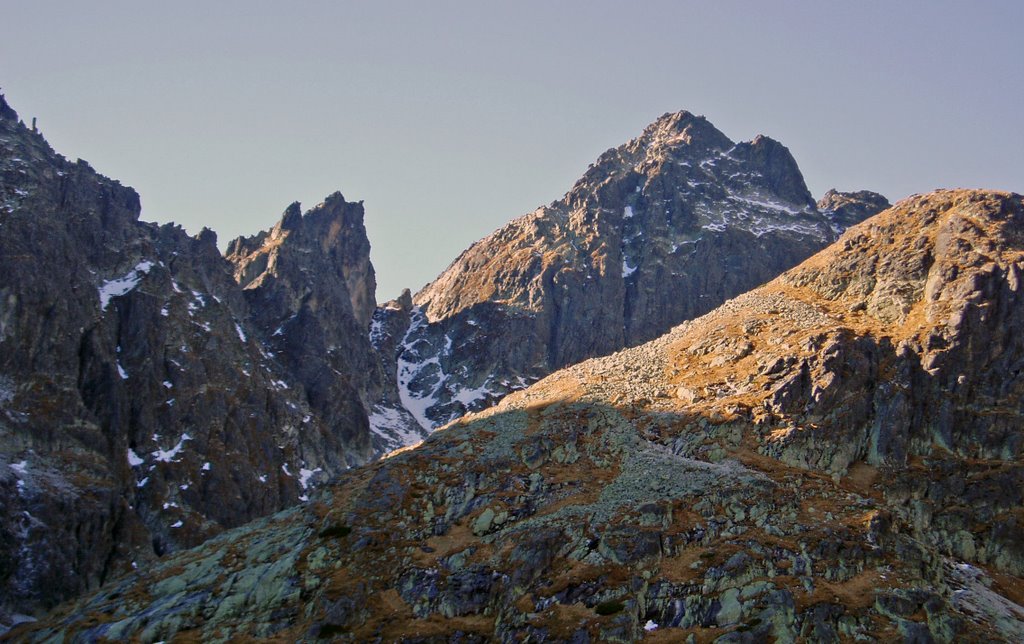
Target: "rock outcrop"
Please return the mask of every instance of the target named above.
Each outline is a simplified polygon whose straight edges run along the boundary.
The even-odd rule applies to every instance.
[[[190,238],[180,228],[139,222],[140,199],[133,190],[98,174],[84,160],[72,163],[55,153],[40,135],[21,124],[13,110],[0,98],[0,596],[0,615],[37,613],[125,572],[149,565],[162,555],[298,502],[311,484],[371,458],[374,452],[356,385],[374,374],[368,339],[374,287],[360,207],[333,196],[303,219],[296,213],[268,235],[282,242],[278,253],[267,253],[263,269],[258,248],[242,274],[245,290],[232,278],[233,265],[222,258],[211,230]],[[288,283],[299,269],[293,250],[310,220],[328,219],[326,231],[314,230],[322,262],[318,281]],[[292,312],[296,315],[280,338],[267,329]],[[347,341],[356,349],[343,362],[330,353]],[[298,363],[313,348],[329,354],[308,366]],[[331,316],[309,321],[317,303]],[[286,352],[280,350],[314,340],[320,343]],[[328,271],[338,269],[337,294]]]
[[[1024,197],[983,191],[944,191],[910,199],[847,231],[835,244],[777,279],[641,346],[565,369],[431,435],[421,446],[347,473],[306,504],[240,529],[118,581],[15,633],[26,642],[52,638],[168,640],[173,638],[439,642],[446,641],[717,641],[1020,641],[1024,636],[1024,521],[1024,374]]]
[[[435,281],[416,294],[408,328],[401,334],[396,366],[403,402],[425,427],[436,427],[471,410],[478,410],[558,368],[650,340],[680,322],[704,314],[728,299],[767,281],[831,243],[840,229],[871,210],[844,209],[841,218],[819,212],[788,149],[763,135],[750,142],[734,143],[703,117],[681,112],[662,116],[631,142],[603,153],[564,198],[516,220],[469,248]]]
[[[818,208],[832,223],[833,227],[838,233],[890,207],[889,201],[882,195],[871,191],[841,192],[831,189],[816,203]]]

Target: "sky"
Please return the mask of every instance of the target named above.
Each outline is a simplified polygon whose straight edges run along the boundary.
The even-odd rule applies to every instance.
[[[524,1],[197,2],[0,0],[0,87],[24,120],[34,118],[54,149],[140,191],[144,221],[176,222],[195,234],[205,225],[218,232],[220,244],[274,225],[289,202],[312,206],[337,189],[350,201],[363,201],[381,302],[432,281],[464,248],[514,218],[561,197],[600,153],[634,138],[659,115],[684,109],[704,115],[734,141],[765,134],[789,146],[816,198],[830,188],[879,191],[893,201],[944,186],[1024,190],[1024,1],[632,1]]]

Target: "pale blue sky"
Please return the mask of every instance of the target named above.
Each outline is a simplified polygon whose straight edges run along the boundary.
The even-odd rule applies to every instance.
[[[507,221],[561,196],[600,153],[637,135],[648,122],[665,112],[684,109],[703,114],[735,141],[766,133],[791,148],[815,197],[829,188],[879,190],[892,200],[939,187],[986,187],[1024,191],[1024,1],[820,2],[468,2],[62,2],[0,0],[0,86],[26,122],[34,115],[54,148],[140,190],[144,220],[176,221],[194,233],[207,224],[225,241],[271,226],[291,200],[311,206],[336,189],[352,200],[364,200],[381,301],[430,281],[465,247]]]

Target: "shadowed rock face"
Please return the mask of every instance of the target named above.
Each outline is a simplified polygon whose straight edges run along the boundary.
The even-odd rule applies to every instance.
[[[762,135],[750,142],[734,143],[701,116],[681,112],[662,116],[631,142],[603,153],[564,198],[516,220],[469,248],[439,277],[415,296],[411,323],[398,344],[398,380],[406,406],[426,427],[440,425],[473,409],[479,409],[557,368],[652,339],[680,322],[706,313],[727,299],[767,281],[826,246],[857,214],[845,212],[841,225],[818,211],[795,162],[786,147]]]
[[[285,243],[268,262],[276,266],[238,285],[210,230],[191,238],[179,228],[139,222],[139,197],[133,190],[99,175],[85,162],[70,163],[17,120],[15,112],[0,97],[0,598],[0,611],[33,613],[182,547],[195,545],[215,534],[298,502],[306,486],[374,456],[359,392],[375,383],[367,336],[374,286],[360,207],[334,195],[291,229],[284,222],[272,234],[317,244],[318,257],[339,273],[337,294],[324,283],[308,283],[294,324],[281,339],[268,332],[269,320],[285,309],[267,307],[267,291],[287,291],[274,280],[294,279],[293,243]],[[307,352],[277,353],[287,343],[334,349],[348,338],[354,358],[345,363],[322,359],[305,371],[298,366]],[[328,220],[313,240],[303,237],[305,220]],[[337,367],[324,382],[309,374]]]
[[[328,452],[336,450],[342,459],[346,448],[357,454],[360,462],[373,456],[364,398],[372,398],[371,390],[380,389],[382,378],[368,338],[369,321],[374,305],[375,282],[363,220],[362,203],[349,203],[337,192],[303,215],[297,202],[291,205],[272,229],[248,238],[238,238],[229,244],[225,258],[234,265],[234,277],[242,288],[254,321],[275,357],[287,368],[293,381],[301,384],[316,415],[338,431]]]
[[[945,191],[910,199],[846,232],[835,244],[782,276],[644,345],[563,369],[479,414],[471,414],[435,433],[419,447],[349,472],[306,504],[232,532],[114,583],[15,634],[29,642],[53,637],[170,639],[180,632],[199,639],[272,637],[295,642],[338,636],[359,641],[636,641],[649,629],[666,641],[835,641],[847,639],[1017,642],[1023,638],[1024,484],[1024,332],[1024,201],[1020,195],[975,191]]]

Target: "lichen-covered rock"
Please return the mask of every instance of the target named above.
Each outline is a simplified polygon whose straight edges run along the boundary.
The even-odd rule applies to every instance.
[[[220,642],[272,636],[289,641],[637,641],[1020,641],[1023,631],[1021,534],[1024,382],[1014,366],[1024,361],[1018,328],[1024,317],[1019,271],[1024,264],[1024,198],[1004,193],[954,190],[913,198],[849,230],[835,245],[775,280],[649,343],[557,372],[486,411],[463,418],[432,434],[421,446],[347,473],[304,506],[226,535],[59,608],[39,624],[21,626],[14,636],[27,641],[104,636],[152,641],[180,636]],[[878,291],[901,295],[893,306],[877,306]]]

